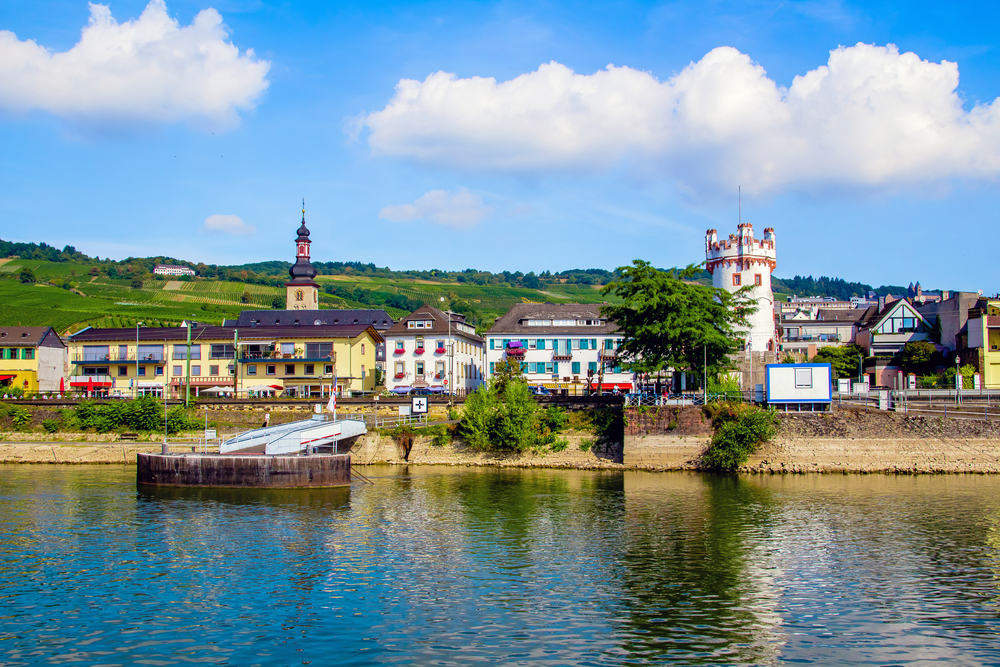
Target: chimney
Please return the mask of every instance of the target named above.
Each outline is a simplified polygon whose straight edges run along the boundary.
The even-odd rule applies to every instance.
[[[885,296],[879,296],[878,299],[878,307],[879,311],[880,311],[885,308],[886,302]]]
[[[950,291],[948,290],[941,290],[941,297],[942,301],[944,301],[950,299]]]

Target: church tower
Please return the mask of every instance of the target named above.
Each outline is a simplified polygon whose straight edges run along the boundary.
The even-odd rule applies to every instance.
[[[318,297],[319,285],[313,280],[317,273],[310,260],[310,234],[305,222],[304,202],[303,201],[302,219],[296,240],[296,261],[289,271],[291,279],[286,285],[286,310],[319,310]]]
[[[757,311],[749,317],[750,331],[740,331],[753,352],[775,351],[778,345],[774,321],[774,299],[771,287],[771,275],[776,266],[775,237],[773,228],[765,228],[763,240],[754,239],[752,224],[740,222],[737,235],[730,235],[728,239],[719,241],[716,229],[708,229],[706,235],[706,268],[713,276],[713,286],[732,292],[750,285],[749,297],[757,302]]]

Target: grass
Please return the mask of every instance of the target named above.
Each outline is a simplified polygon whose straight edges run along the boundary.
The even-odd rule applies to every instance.
[[[139,290],[131,288],[129,279],[88,275],[93,263],[54,262],[15,259],[0,265],[0,300],[5,306],[0,312],[0,326],[52,326],[62,333],[87,327],[129,327],[142,320],[147,326],[180,324],[182,320],[192,318],[211,324],[220,324],[224,318],[234,319],[241,310],[270,309],[275,296],[284,295],[284,288],[231,281],[209,280],[174,281],[166,280],[147,280]],[[316,277],[319,282],[388,293],[396,293],[428,303],[439,304],[439,298],[466,301],[479,311],[487,321],[504,313],[515,303],[530,302],[570,303],[574,302],[597,303],[614,300],[593,287],[580,285],[551,285],[543,291],[502,285],[479,285],[409,279],[338,275]],[[320,308],[372,308],[366,304],[327,294],[320,291]],[[16,275],[25,265],[35,272],[38,284],[21,284]],[[80,294],[43,283],[53,280],[73,282]],[[384,309],[397,320],[409,312],[394,308]],[[249,303],[241,302],[246,293]]]

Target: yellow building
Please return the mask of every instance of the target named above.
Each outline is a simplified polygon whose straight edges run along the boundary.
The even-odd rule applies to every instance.
[[[980,299],[976,306],[968,311],[967,333],[968,339],[967,348],[979,350],[979,367],[982,377],[983,387],[990,389],[1000,388],[1000,299]]]
[[[128,396],[148,393],[161,396],[165,387],[170,397],[182,396],[189,376],[193,395],[209,389],[214,393],[233,391],[242,396],[266,394],[270,391],[290,396],[328,396],[335,384],[339,395],[357,395],[374,391],[376,347],[385,340],[373,327],[365,325],[311,325],[243,328],[195,325],[190,328],[190,348],[187,327],[108,329],[87,328],[71,336],[69,342],[69,363],[74,369],[71,383],[76,388],[91,386],[101,394]]]
[[[66,367],[66,346],[52,327],[1,327],[0,332],[0,396],[14,388],[27,393],[60,391]]]

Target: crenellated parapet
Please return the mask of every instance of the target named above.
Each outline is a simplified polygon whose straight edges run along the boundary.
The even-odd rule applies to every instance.
[[[713,274],[718,267],[733,268],[740,271],[748,271],[757,267],[761,268],[766,267],[772,272],[776,267],[775,236],[773,228],[766,228],[762,239],[755,239],[751,223],[741,223],[738,227],[738,233],[730,235],[728,239],[719,241],[717,230],[709,229],[706,233],[706,270]]]

